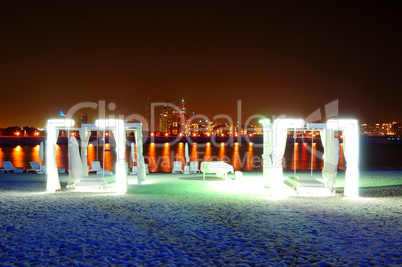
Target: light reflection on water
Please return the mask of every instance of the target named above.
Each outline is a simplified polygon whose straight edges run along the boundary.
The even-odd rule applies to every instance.
[[[224,143],[215,146],[208,142],[203,144],[189,144],[189,153],[191,161],[209,161],[218,160],[227,162],[233,165],[235,170],[262,170],[262,147],[251,144],[244,143],[240,145],[236,143],[232,146]],[[148,143],[144,145],[144,153],[145,163],[147,163],[151,172],[170,172],[172,168],[172,161],[182,161],[184,166],[185,158],[185,143],[156,145],[153,143]],[[0,161],[10,160],[15,167],[31,168],[29,162],[32,161],[40,161],[39,156],[39,145],[35,146],[28,146],[4,147],[0,148]],[[311,166],[311,144],[307,143],[300,143],[295,145],[289,142],[286,147],[283,164],[285,170],[293,170],[294,166],[294,150],[296,154],[296,170],[310,170]],[[107,143],[104,151],[103,147],[90,144],[88,147],[88,166],[91,168],[90,162],[98,160],[103,166],[103,154],[104,152],[105,163],[104,165],[107,170],[113,171],[116,159],[115,147]],[[57,145],[56,150],[56,160],[58,167],[63,167],[68,169],[68,145]],[[314,170],[320,170],[323,166],[323,162],[320,156],[323,150],[321,143],[313,143],[313,149],[316,156],[312,157]],[[345,169],[345,160],[343,156],[343,144],[341,144],[339,167],[341,169]],[[126,148],[126,160],[130,168],[132,165],[130,154],[131,149],[129,144]]]

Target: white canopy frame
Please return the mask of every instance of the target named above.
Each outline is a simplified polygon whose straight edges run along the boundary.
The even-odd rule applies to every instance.
[[[264,131],[263,166],[263,177],[266,182],[266,186],[270,188],[272,194],[278,194],[281,189],[284,179],[283,174],[282,159],[285,151],[287,136],[287,129],[295,130],[299,128],[303,128],[319,130],[324,148],[324,153],[333,149],[329,147],[334,144],[333,135],[334,131],[342,131],[344,143],[344,154],[347,164],[345,176],[344,195],[350,197],[358,197],[359,163],[359,136],[358,121],[353,119],[340,119],[328,120],[327,123],[308,123],[306,128],[302,119],[276,119],[272,125],[269,119],[264,119],[259,121],[263,124]]]
[[[116,155],[117,159],[115,168],[116,172],[116,185],[118,193],[125,193],[127,190],[127,175],[125,165],[126,137],[126,130],[134,130],[135,134],[137,149],[137,155],[139,171],[138,174],[139,184],[146,179],[146,173],[143,152],[142,129],[142,123],[126,123],[120,119],[103,119],[95,121],[95,124],[82,124],[80,129],[81,139],[81,154],[83,167],[87,170],[87,148],[89,141],[91,130],[103,130],[101,131],[110,130],[113,132],[116,143]],[[75,123],[73,119],[54,119],[48,120],[47,125],[46,168],[47,166],[47,191],[53,193],[57,190],[61,189],[56,162],[56,148],[59,130],[63,130],[64,129],[70,131]]]

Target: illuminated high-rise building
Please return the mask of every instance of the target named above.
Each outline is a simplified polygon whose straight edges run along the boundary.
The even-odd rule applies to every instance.
[[[150,125],[151,121],[151,110],[150,103],[150,99],[148,96],[147,100],[146,111],[146,117],[147,127],[148,131],[150,131],[151,123]]]
[[[79,120],[79,126],[81,126],[83,124],[87,124],[88,122],[88,117],[86,113],[82,113],[81,115],[80,113]]]

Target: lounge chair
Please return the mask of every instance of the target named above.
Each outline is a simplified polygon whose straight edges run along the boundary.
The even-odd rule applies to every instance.
[[[40,165],[39,162],[30,162],[31,168],[32,169],[28,169],[27,172],[34,171],[35,171],[39,174],[42,174],[47,172],[46,166],[44,165]],[[58,171],[58,173],[65,173],[65,168],[61,167],[57,167]]]
[[[27,173],[31,171],[35,172],[39,174],[42,174],[46,172],[46,167],[44,166],[42,166],[38,163],[40,162],[35,161],[31,161],[30,163],[31,167],[31,169],[27,169]]]
[[[175,161],[174,160],[173,165],[172,173],[183,173],[182,166],[182,161]]]
[[[130,170],[129,169],[128,164],[129,163],[125,162],[125,167],[126,173],[130,174]]]
[[[137,174],[137,166],[132,166],[132,170],[131,170],[130,174],[134,174],[133,175]]]
[[[191,161],[190,164],[190,168],[189,172],[192,173],[199,173],[200,171],[198,165],[199,167],[199,165],[198,161]]]
[[[16,172],[23,172],[23,168],[17,167],[14,168],[11,162],[12,161],[2,161],[3,167],[4,167],[4,171],[9,172],[11,171]]]
[[[146,174],[149,174],[149,169],[148,164],[145,164]]]
[[[102,169],[99,161],[91,161],[91,167],[93,168],[88,171],[92,172],[96,172],[98,174],[102,174],[104,173],[106,175],[112,175],[113,173],[113,172],[106,170]]]
[[[128,173],[133,174],[134,174],[134,175],[138,173],[138,167],[136,166],[133,166],[132,169],[132,171]],[[146,174],[149,174],[149,169],[148,164],[145,164],[145,168]]]

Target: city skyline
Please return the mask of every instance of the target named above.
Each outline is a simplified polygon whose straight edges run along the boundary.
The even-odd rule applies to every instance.
[[[255,2],[249,3],[232,1],[213,3],[179,2],[135,3],[1,3],[2,40],[1,44],[2,68],[0,83],[3,102],[0,108],[0,127],[23,126],[44,127],[47,119],[56,118],[60,109],[66,111],[80,102],[98,103],[101,99],[116,106],[109,114],[128,116],[133,113],[145,116],[146,97],[160,101],[184,97],[190,108],[211,118],[218,114],[226,114],[236,119],[239,99],[242,106],[242,120],[257,114],[270,118],[281,115],[303,118],[332,101],[339,100],[339,116],[358,119],[362,123],[375,123],[387,121],[401,121],[400,97],[401,85],[400,75],[401,45],[400,29],[401,11],[391,3],[367,2],[361,3],[295,3]]]

